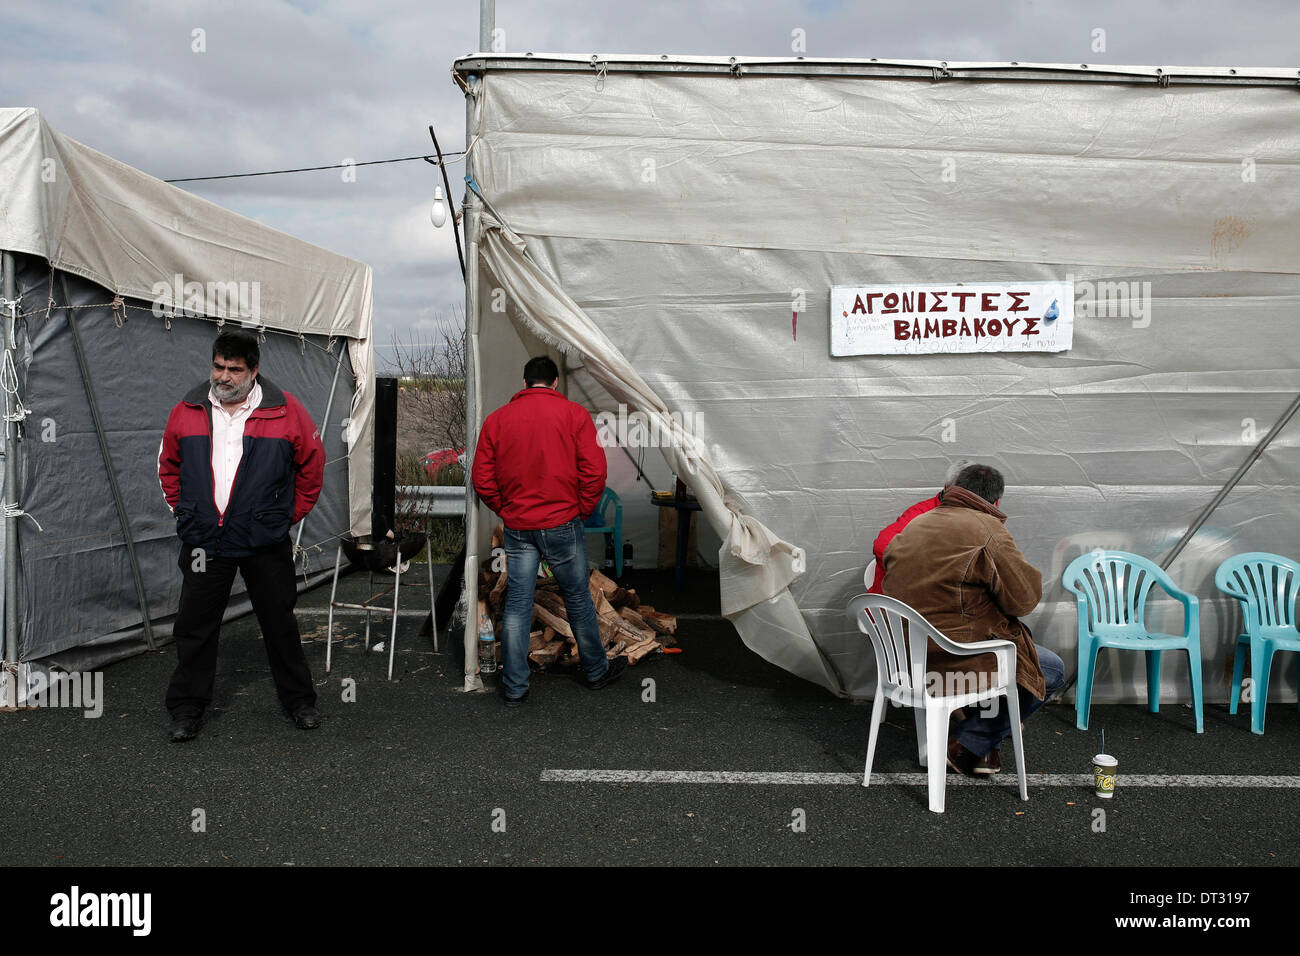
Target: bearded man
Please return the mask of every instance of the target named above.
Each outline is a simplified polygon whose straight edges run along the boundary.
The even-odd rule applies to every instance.
[[[258,375],[260,353],[257,336],[242,330],[223,331],[214,342],[210,378],[187,394],[171,411],[160,448],[159,479],[182,543],[179,564],[184,580],[173,632],[179,661],[166,694],[171,742],[193,740],[212,701],[220,626],[237,570],[241,574],[260,627],[280,705],[299,730],[319,727],[315,690],[302,647],[294,610],[297,596],[289,530],[313,508],[321,489],[325,454],[318,430],[299,400]]]

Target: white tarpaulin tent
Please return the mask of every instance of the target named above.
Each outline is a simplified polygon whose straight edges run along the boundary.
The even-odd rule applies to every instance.
[[[1044,576],[1044,599],[1027,624],[1074,667],[1076,612],[1059,576],[1072,557],[1097,547],[1120,547],[1160,561],[1202,517],[1206,521],[1169,568],[1176,583],[1201,597],[1207,696],[1226,697],[1219,671],[1239,632],[1238,610],[1212,587],[1216,564],[1239,551],[1295,552],[1300,536],[1300,458],[1295,431],[1281,429],[1300,390],[1300,191],[1298,71],[484,54],[459,59],[453,71],[468,93],[469,172],[484,200],[469,208],[471,424],[510,398],[527,355],[545,347],[565,354],[565,391],[599,411],[625,404],[653,416],[679,411],[700,424],[695,460],[670,447],[664,455],[695,492],[720,538],[722,609],[754,652],[839,694],[867,695],[874,686],[873,656],[842,610],[858,591],[876,532],[914,502],[934,495],[955,460],[991,462],[1007,475],[1008,528]],[[1073,339],[1065,351],[831,356],[830,300],[834,286],[1066,283],[1073,289]],[[1142,655],[1111,655],[1101,665],[1094,699],[1143,700]],[[1171,654],[1163,673],[1167,699],[1187,695],[1186,662]],[[470,568],[482,554],[492,516],[483,508],[471,520]],[[1271,444],[1211,513],[1203,512],[1269,436]],[[1176,615],[1176,604],[1161,602],[1152,616]]]
[[[70,670],[93,667],[152,642],[151,621],[175,613],[180,584],[175,526],[157,483],[157,451],[169,408],[206,375],[218,323],[231,321],[262,333],[262,374],[299,397],[320,426],[328,455],[321,502],[296,532],[306,571],[330,564],[334,537],[370,531],[373,388],[371,271],[368,266],[297,240],[126,166],[53,131],[34,109],[0,109],[0,250],[5,251],[5,392],[7,425],[4,483],[6,665],[13,674],[19,662],[40,661]]]

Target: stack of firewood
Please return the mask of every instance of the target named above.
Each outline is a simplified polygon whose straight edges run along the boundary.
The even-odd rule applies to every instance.
[[[608,658],[625,655],[632,664],[675,643],[676,618],[641,603],[634,589],[624,588],[594,568],[590,573],[588,586],[596,614],[600,637]],[[579,662],[576,642],[569,624],[563,596],[554,578],[548,575],[537,580],[534,598],[532,629],[530,633],[530,660],[543,670],[554,664],[569,666]],[[489,558],[483,562],[479,583],[479,593],[499,639],[503,628],[508,576],[505,569],[492,570],[493,565],[505,563]],[[503,536],[499,525],[493,537],[493,549],[503,546]]]

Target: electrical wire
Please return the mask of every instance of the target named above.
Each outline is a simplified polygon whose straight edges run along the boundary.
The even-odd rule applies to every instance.
[[[424,161],[441,166],[451,157],[463,157],[467,151],[445,154],[442,163],[433,157],[424,155],[373,161],[356,162],[246,173],[166,179],[166,183],[178,183],[254,177],[365,166],[416,161]]]

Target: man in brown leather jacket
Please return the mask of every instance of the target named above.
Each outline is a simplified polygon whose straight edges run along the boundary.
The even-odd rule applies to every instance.
[[[1057,654],[1034,643],[1029,629],[1018,619],[1034,610],[1042,596],[1041,574],[1022,555],[1004,524],[1007,516],[998,509],[1004,489],[1002,474],[989,466],[976,464],[962,470],[937,507],[911,521],[886,549],[884,593],[909,605],[955,642],[968,643],[1000,638],[1015,643],[1021,719],[1025,720],[1064,684],[1064,664]],[[1007,707],[998,707],[991,713],[973,710],[957,723],[949,743],[949,767],[968,774],[994,774],[1001,770],[999,746],[1011,730]],[[936,693],[954,693],[990,686],[996,677],[996,659],[991,653],[961,658],[942,652],[932,641],[929,648],[927,682],[936,682]]]

